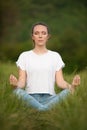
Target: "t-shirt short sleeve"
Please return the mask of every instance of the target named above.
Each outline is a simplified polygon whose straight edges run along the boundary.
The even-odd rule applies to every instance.
[[[26,65],[25,61],[26,57],[25,59],[25,53],[24,53],[20,54],[20,55],[17,61],[16,62],[17,67],[21,68],[22,70],[26,70]]]
[[[65,64],[62,59],[59,53],[56,53],[56,71],[58,71],[64,67],[65,65]]]

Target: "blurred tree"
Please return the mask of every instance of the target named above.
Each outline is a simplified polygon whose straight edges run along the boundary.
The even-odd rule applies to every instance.
[[[29,33],[31,29],[32,24],[38,21],[43,21],[50,25],[52,31],[53,39],[51,39],[49,46],[52,50],[58,51],[62,54],[66,62],[69,63],[72,56],[72,61],[74,65],[78,63],[79,67],[81,65],[80,69],[81,68],[85,68],[83,67],[86,66],[86,62],[84,65],[84,59],[86,59],[85,54],[86,56],[87,40],[87,1],[85,0],[62,0],[60,1],[56,0],[50,1],[52,0],[1,0],[0,3],[0,19],[1,17],[0,24],[0,44],[3,43],[0,47],[0,59],[3,59],[4,56],[6,61],[6,57],[8,59],[16,59],[20,51],[28,49],[28,45],[30,49],[31,47]],[[12,54],[8,53],[12,50]],[[24,43],[29,42],[27,45]],[[9,43],[9,47],[5,46],[6,45],[8,45]],[[23,43],[20,46],[19,43]],[[67,55],[69,55],[68,59]]]

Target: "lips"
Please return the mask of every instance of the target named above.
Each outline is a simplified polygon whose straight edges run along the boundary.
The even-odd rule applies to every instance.
[[[38,40],[39,42],[43,42],[43,40]]]

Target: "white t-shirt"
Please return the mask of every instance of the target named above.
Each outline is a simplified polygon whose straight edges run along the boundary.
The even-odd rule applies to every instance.
[[[65,65],[63,61],[62,60],[61,55],[60,57],[59,53],[52,51],[48,50],[48,52],[41,55],[36,54],[33,50],[31,50],[29,51],[23,52],[19,57],[16,63],[18,67],[22,68],[21,69],[26,71],[27,75],[26,88],[25,87],[26,91],[30,94],[37,93],[48,93],[52,95],[56,94],[55,93],[54,87],[55,83],[55,75],[56,71],[60,70]]]

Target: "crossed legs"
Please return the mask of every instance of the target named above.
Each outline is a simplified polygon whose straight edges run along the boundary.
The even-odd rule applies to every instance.
[[[14,90],[14,93],[20,98],[27,103],[27,105],[31,106],[37,109],[38,110],[42,111],[49,110],[51,107],[52,109],[52,106],[56,104],[57,103],[58,103],[66,98],[69,92],[70,91],[66,89],[62,91],[58,94],[54,95],[44,94],[28,94],[25,90],[17,88],[17,89]]]

